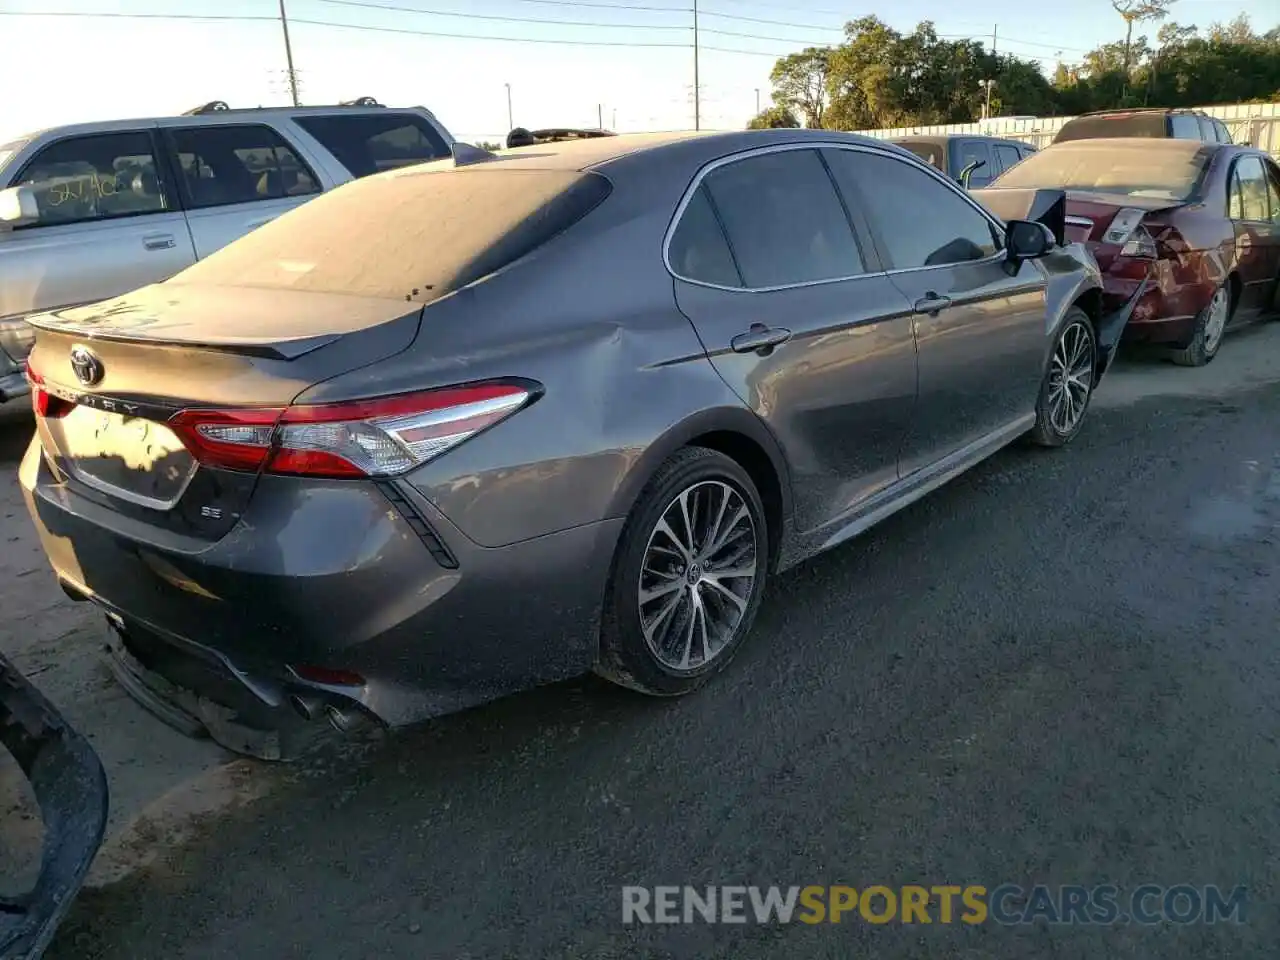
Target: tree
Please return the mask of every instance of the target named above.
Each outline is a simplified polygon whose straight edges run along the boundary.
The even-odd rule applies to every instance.
[[[1134,24],[1164,19],[1175,0],[1112,0],[1113,9],[1124,19],[1126,26],[1124,45],[1123,70],[1126,79],[1125,84],[1127,89],[1128,75],[1132,60],[1130,55],[1133,29]]]
[[[807,127],[821,129],[828,98],[828,79],[832,50],[828,47],[809,47],[802,51],[779,59],[771,72],[770,79],[773,86],[773,98],[776,104],[783,106],[804,117]]]
[[[766,129],[799,128],[801,124],[798,118],[787,106],[775,105],[764,110],[749,121],[747,129]]]

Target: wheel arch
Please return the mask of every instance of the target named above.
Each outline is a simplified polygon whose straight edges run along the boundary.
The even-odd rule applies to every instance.
[[[753,412],[744,408],[725,407],[701,411],[677,423],[647,447],[628,472],[615,494],[609,516],[627,517],[638,501],[643,490],[663,462],[680,449],[687,447],[702,447],[715,450],[734,460],[750,475],[765,506],[771,566],[775,566],[780,555],[793,510],[793,497],[789,473],[781,448],[771,432]]]

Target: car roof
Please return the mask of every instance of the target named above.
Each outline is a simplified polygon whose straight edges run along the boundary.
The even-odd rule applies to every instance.
[[[483,164],[501,163],[504,168],[530,170],[587,171],[643,157],[655,158],[657,154],[673,151],[683,145],[694,147],[701,146],[707,159],[736,152],[773,145],[813,143],[846,143],[873,146],[879,149],[906,153],[901,148],[889,141],[838,131],[787,128],[781,129],[738,131],[676,131],[626,134],[570,140],[492,151],[495,158]],[[450,158],[420,165],[419,170],[450,170],[456,165]]]
[[[1090,117],[1108,115],[1170,114],[1191,114],[1209,116],[1202,111],[1190,108],[1136,107],[1138,108],[1114,108],[1102,110],[1090,111],[1078,115],[1078,117]]]
[[[1,142],[27,142],[55,133],[62,136],[117,132],[174,120],[189,122],[194,125],[225,123],[229,119],[251,120],[258,119],[278,119],[301,115],[382,115],[388,112],[421,111],[431,112],[422,106],[378,107],[334,104],[296,107],[282,106],[278,107],[234,108],[201,113],[173,114],[118,119],[52,126],[25,133]]]
[[[1019,144],[1029,146],[1034,145],[1009,137],[1005,137],[983,134],[973,134],[956,133],[952,134],[922,135],[908,135],[889,138],[889,142],[898,143],[908,143],[906,142],[941,144],[957,139],[974,140]]]

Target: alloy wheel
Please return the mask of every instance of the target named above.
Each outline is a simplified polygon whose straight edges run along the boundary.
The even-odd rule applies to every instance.
[[[667,669],[681,673],[702,669],[731,645],[749,605],[757,578],[757,526],[749,505],[738,490],[721,480],[696,482],[677,495],[665,509],[647,540],[638,586],[638,607],[642,632],[650,653]]]
[[[1204,341],[1205,352],[1211,355],[1215,352],[1219,345],[1223,335],[1229,314],[1229,295],[1227,290],[1225,286],[1218,288],[1209,305],[1205,324]]]
[[[1068,326],[1060,336],[1050,364],[1049,395],[1049,420],[1056,431],[1063,436],[1069,436],[1078,426],[1084,414],[1094,381],[1094,348],[1092,331],[1084,321],[1075,321]]]

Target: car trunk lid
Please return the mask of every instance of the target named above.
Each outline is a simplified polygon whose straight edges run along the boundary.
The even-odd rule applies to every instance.
[[[1093,248],[1102,243],[1107,230],[1120,210],[1130,208],[1151,212],[1162,211],[1181,205],[1168,199],[1089,191],[1068,191],[1066,228],[1069,240],[1085,242]]]
[[[285,408],[300,392],[317,383],[397,354],[414,342],[422,305],[387,299],[285,290],[192,285],[171,282],[146,288],[102,304],[34,317],[36,340],[30,359],[40,440],[58,480],[102,504],[146,522],[205,539],[224,535],[239,517],[252,494],[256,473],[201,467],[170,420],[182,409]]]

